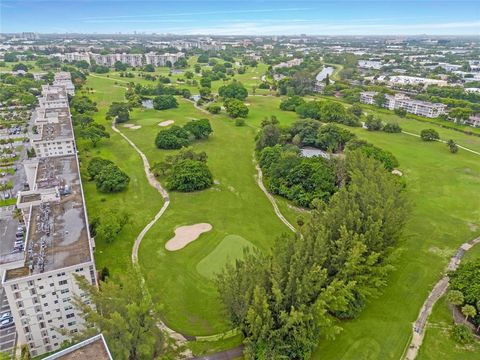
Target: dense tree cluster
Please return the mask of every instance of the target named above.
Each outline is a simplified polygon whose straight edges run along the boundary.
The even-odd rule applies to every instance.
[[[465,316],[469,318],[474,325],[479,326],[480,324],[480,260],[477,259],[463,262],[456,271],[449,273],[450,282],[449,291],[447,298],[448,301],[461,309]]]
[[[161,130],[157,135],[155,142],[156,146],[161,149],[179,149],[188,146],[193,139],[206,139],[213,131],[209,120],[205,118],[204,119],[192,120],[182,127],[174,125],[167,129]]]
[[[373,145],[364,140],[360,140],[354,138],[346,144],[346,149],[349,151],[358,150],[364,154],[375,159],[383,164],[386,170],[391,171],[395,168],[399,166],[398,160],[396,158],[391,152],[384,150]]]
[[[98,191],[106,193],[119,192],[125,189],[128,185],[130,180],[129,176],[120,169],[110,160],[99,158],[93,158],[89,163],[87,169],[90,179],[94,180]]]
[[[302,118],[309,118],[326,122],[333,122],[340,123],[351,126],[361,126],[357,115],[356,117],[352,112],[348,112],[341,103],[333,101],[311,101],[295,106],[296,113]]]
[[[130,106],[128,103],[122,102],[112,102],[110,105],[108,110],[106,114],[106,119],[108,120],[115,119],[116,124],[117,123],[121,123],[126,122],[130,119]]]
[[[300,236],[284,236],[277,240],[268,256],[258,252],[246,253],[244,259],[228,265],[217,281],[220,296],[233,324],[241,329],[245,337],[245,357],[252,359],[308,359],[321,338],[334,336],[339,330],[338,319],[353,318],[359,314],[368,299],[377,294],[386,283],[386,276],[392,268],[390,259],[402,233],[408,207],[403,187],[394,176],[386,172],[380,163],[355,151],[346,158],[347,182],[330,200],[328,206],[319,201],[310,222],[302,227]]]
[[[43,82],[34,80],[33,75],[29,74],[22,76],[14,76],[7,73],[5,74],[0,74],[0,102],[5,106],[25,106],[31,108],[35,106],[37,102],[36,96],[40,94],[41,86]]]
[[[152,170],[155,175],[166,179],[166,187],[170,190],[174,190],[182,192],[189,192],[201,190],[211,187],[213,183],[213,177],[207,165],[207,156],[205,152],[195,153],[192,149],[182,149],[178,154],[166,157],[164,161],[153,165]]]
[[[280,109],[286,111],[295,111],[297,107],[305,104],[305,100],[302,97],[298,96],[291,96],[286,99],[281,101],[280,105]]]
[[[261,152],[259,156],[259,163],[264,173],[266,186],[270,192],[283,196],[292,201],[296,204],[303,207],[312,207],[315,200],[321,199],[327,201],[336,190],[335,181],[335,167],[333,162],[320,157],[316,157],[308,158],[300,156],[298,148],[284,148],[280,145],[276,145],[272,147],[265,147]]]
[[[95,218],[91,221],[90,226],[91,235],[98,241],[109,243],[113,242],[118,235],[129,220],[129,215],[123,211],[111,210],[102,214],[101,218]]]
[[[176,99],[173,95],[157,95],[153,100],[153,105],[154,109],[159,110],[164,110],[178,107],[178,103]]]
[[[230,84],[222,86],[219,89],[219,95],[225,99],[237,99],[242,101],[246,99],[248,95],[247,89],[243,86],[241,82],[237,81],[232,81]]]

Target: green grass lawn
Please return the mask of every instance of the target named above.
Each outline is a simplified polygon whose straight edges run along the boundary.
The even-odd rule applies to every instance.
[[[181,100],[179,109],[163,111],[137,110],[132,112],[132,123],[142,126],[137,130],[121,128],[146,154],[152,164],[174,152],[155,149],[154,139],[160,128],[157,123],[172,119],[180,126],[193,118],[209,117],[215,132],[208,141],[194,142],[193,149],[207,151],[208,164],[218,184],[208,190],[189,194],[171,193],[171,206],[145,237],[138,257],[149,288],[155,300],[163,304],[163,314],[167,324],[178,330],[197,335],[212,334],[230,328],[216,294],[213,283],[197,272],[197,264],[213,252],[227,235],[239,235],[266,252],[277,235],[288,230],[275,216],[271,205],[256,184],[253,157],[254,137],[264,116],[276,115],[284,127],[297,119],[294,112],[283,112],[278,109],[280,97],[251,96],[246,101],[250,110],[246,127],[237,127],[222,114],[216,116],[206,115],[194,108],[191,103]],[[344,330],[334,341],[322,341],[313,359],[398,359],[405,349],[411,330],[411,325],[428,293],[439,278],[451,255],[459,245],[479,234],[480,224],[480,191],[480,157],[461,150],[453,156],[444,144],[423,142],[417,138],[402,134],[389,134],[349,128],[361,137],[393,153],[399,159],[413,207],[412,214],[407,226],[396,265],[396,271],[390,276],[389,283],[380,297],[370,301],[358,319],[341,323]],[[128,262],[134,237],[161,207],[161,198],[146,182],[140,159],[126,143],[116,135],[88,154],[97,152],[113,160],[133,178],[127,192],[107,197],[97,194],[92,183],[86,186],[87,204],[90,216],[108,207],[131,208],[133,221],[113,244],[97,244],[97,260],[99,264],[120,268]],[[213,224],[213,230],[178,252],[166,252],[164,246],[177,226],[197,223],[206,222]],[[109,80],[89,77],[88,86],[96,89],[92,95],[103,109],[111,101],[118,101],[123,89]],[[447,129],[439,129],[442,138],[453,138],[460,144],[476,149],[480,149],[480,139]],[[292,224],[298,215],[309,215],[281,200],[278,205]],[[417,133],[427,125],[411,119],[401,119],[392,114],[405,130]],[[138,197],[130,202],[132,196]]]
[[[362,138],[395,154],[400,162],[400,168],[407,183],[409,195],[414,206],[403,239],[395,272],[390,276],[389,283],[380,298],[372,299],[358,319],[342,323],[344,330],[334,341],[322,341],[313,358],[318,359],[399,359],[408,342],[412,322],[416,319],[418,312],[428,293],[439,278],[454,251],[460,244],[473,238],[480,233],[471,224],[480,225],[480,194],[478,190],[480,183],[480,157],[463,151],[455,155],[450,154],[444,144],[436,143],[426,143],[417,138],[402,134],[389,134],[349,128]],[[461,134],[461,142],[471,141],[466,135]]]
[[[227,235],[236,235],[241,236],[260,249],[268,251],[277,236],[288,230],[275,215],[271,204],[256,184],[253,157],[254,137],[257,130],[252,126],[236,127],[233,121],[222,115],[216,116],[209,116],[194,108],[190,102],[182,100],[178,109],[164,111],[146,110],[135,110],[132,114],[132,122],[143,127],[137,130],[124,129],[125,133],[144,151],[151,163],[162,160],[165,156],[177,152],[157,149],[154,145],[154,139],[160,128],[157,124],[164,120],[174,120],[177,125],[182,125],[194,118],[210,117],[214,132],[210,139],[194,143],[193,148],[198,151],[206,151],[208,158],[208,164],[217,183],[210,189],[199,192],[185,194],[172,192],[170,206],[164,215],[148,233],[142,243],[139,255],[140,263],[148,285],[155,299],[164,305],[164,316],[167,324],[180,331],[197,335],[207,335],[227,330],[229,326],[217,296],[213,282],[207,279],[197,271],[197,264],[212,252]],[[173,235],[174,229],[181,225],[192,224],[206,221],[214,226],[211,232],[202,235],[201,239],[176,252],[165,251],[164,245]]]
[[[236,235],[227,235],[217,246],[214,250],[199,262],[196,267],[197,271],[207,279],[214,279],[216,274],[222,271],[228,263],[243,258],[243,252],[245,248],[254,249],[253,245],[247,240],[240,236]]]

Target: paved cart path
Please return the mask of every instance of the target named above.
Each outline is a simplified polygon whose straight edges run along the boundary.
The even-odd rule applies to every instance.
[[[445,274],[436,284],[428,296],[420,311],[419,315],[413,326],[413,332],[411,340],[404,359],[407,360],[414,360],[418,354],[418,352],[423,342],[425,332],[425,328],[427,324],[428,318],[437,300],[442,296],[443,296],[448,288],[449,282],[448,274]],[[468,242],[463,244],[458,248],[456,253],[451,259],[446,269],[446,273],[450,271],[456,270],[465,254],[469,250],[475,245],[480,243],[480,236]]]

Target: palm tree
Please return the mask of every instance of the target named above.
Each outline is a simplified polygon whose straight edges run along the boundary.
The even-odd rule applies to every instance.
[[[451,304],[455,306],[459,306],[463,304],[464,300],[464,296],[463,295],[460,291],[456,290],[452,290],[447,293],[447,301]],[[452,317],[453,315],[454,308],[452,311]]]
[[[469,317],[474,317],[477,313],[477,312],[474,306],[467,304],[464,306],[463,306],[461,310],[463,315],[465,316],[465,322],[467,322]]]

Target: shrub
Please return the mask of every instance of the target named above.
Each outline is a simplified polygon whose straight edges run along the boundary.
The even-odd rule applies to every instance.
[[[213,114],[216,114],[220,113],[221,109],[221,106],[217,104],[212,104],[207,107],[207,111],[208,111]]]
[[[400,133],[402,130],[398,123],[392,122],[388,122],[390,123],[386,123],[383,127],[383,131],[389,133]]]
[[[436,130],[432,129],[425,129],[423,130],[422,130],[420,135],[422,140],[425,141],[434,141],[439,139],[440,138],[438,133]]]
[[[96,187],[98,191],[106,193],[117,192],[124,190],[128,185],[130,180],[128,175],[117,167],[114,163],[107,165],[95,176]]]
[[[473,342],[474,341],[474,337],[470,330],[466,325],[462,324],[455,324],[451,330],[451,335],[452,339],[458,343],[463,344],[469,344]]]
[[[365,127],[370,131],[378,131],[382,129],[382,122],[380,118],[369,115],[366,120],[365,123]]]
[[[235,125],[238,126],[244,126],[245,124],[245,119],[243,118],[237,118],[235,121]]]

